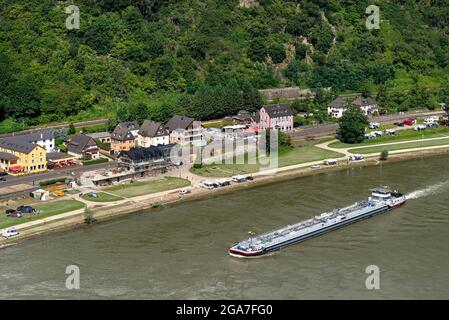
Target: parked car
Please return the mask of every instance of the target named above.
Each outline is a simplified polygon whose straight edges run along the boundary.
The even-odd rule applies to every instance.
[[[439,121],[440,125],[445,126],[449,126],[449,119],[443,119]]]
[[[5,214],[7,214],[7,215],[11,213],[16,212],[16,210],[12,209],[7,209],[5,210]]]
[[[439,124],[438,126],[438,123],[434,122],[430,123],[427,123],[426,126],[428,128],[438,128]]]
[[[20,234],[18,230],[17,229],[13,227],[9,227],[9,228],[3,230],[2,232],[2,236],[7,238],[19,235]]]
[[[426,118],[423,123],[425,125],[427,125],[435,123],[437,124],[439,120],[439,117],[437,116],[433,116]]]
[[[428,128],[426,127],[428,126],[422,125],[418,125],[414,127],[414,130],[417,131],[422,131]]]
[[[220,180],[216,180],[215,183],[217,186],[222,187],[229,186],[231,183],[231,181],[226,179],[218,179]]]
[[[29,206],[19,206],[16,210],[21,213],[23,214],[25,213],[27,214],[36,213],[36,211],[33,207]]]
[[[20,212],[13,210],[15,211],[13,211],[9,213],[7,213],[7,216],[13,218],[19,218],[23,217],[23,214]]]
[[[396,130],[390,129],[386,129],[385,131],[384,129],[384,134],[392,136],[397,136],[398,134],[394,131]]]
[[[414,119],[407,119],[403,121],[403,124],[406,125],[411,126],[415,124],[416,120]]]
[[[4,177],[0,177],[0,181],[6,181],[6,178]]]
[[[369,128],[372,129],[379,129],[380,125],[379,123],[369,123]]]
[[[362,161],[364,158],[364,156],[359,154],[356,154],[349,156],[348,160],[351,161]]]
[[[372,134],[376,137],[381,137],[383,136],[383,132],[381,131],[374,131],[370,133]]]
[[[315,164],[310,167],[312,168],[321,168],[320,164]]]
[[[325,159],[323,163],[328,166],[335,165],[336,165],[338,161],[335,159]]]
[[[249,180],[252,180],[252,177],[241,175],[237,175],[239,176],[233,176],[232,179],[233,182],[240,183],[245,182]]]
[[[404,125],[404,123],[402,122],[395,122],[394,125],[397,126],[403,127]]]
[[[8,173],[3,171],[0,171],[0,177],[3,177],[8,176]]]
[[[215,188],[218,186],[214,183],[209,181],[203,180],[200,182],[200,186],[203,188],[210,190]]]
[[[190,193],[191,191],[187,189],[182,189],[179,191],[180,195],[185,195]]]

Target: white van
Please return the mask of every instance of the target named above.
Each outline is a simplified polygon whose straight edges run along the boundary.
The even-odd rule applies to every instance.
[[[204,180],[200,182],[200,186],[203,188],[210,190],[215,188],[218,186],[214,183],[209,181]]]
[[[356,154],[349,156],[348,160],[351,161],[360,161],[364,160],[364,156],[360,154]]]
[[[335,165],[336,165],[338,161],[335,159],[325,159],[323,163],[328,166]]]
[[[438,123],[439,119],[439,117],[437,116],[433,116],[426,118],[424,121],[424,125],[435,123]]]

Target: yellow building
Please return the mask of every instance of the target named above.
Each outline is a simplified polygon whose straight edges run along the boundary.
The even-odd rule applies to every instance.
[[[137,133],[139,129],[139,125],[135,122],[125,122],[117,125],[111,136],[111,149],[113,153],[117,154],[122,151],[128,151],[136,146],[137,137]]]
[[[33,144],[23,140],[18,137],[8,137],[0,140],[0,168],[9,173],[15,175],[28,174],[42,172],[47,170],[46,150],[42,147],[36,144]]]

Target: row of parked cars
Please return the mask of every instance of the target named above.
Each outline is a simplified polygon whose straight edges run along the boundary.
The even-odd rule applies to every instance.
[[[360,161],[364,160],[364,156],[360,154],[353,154],[355,155],[351,155],[348,157],[348,161]],[[328,166],[332,166],[337,165],[338,161],[337,159],[325,159],[322,164]],[[311,168],[318,169],[316,168],[321,168],[321,164],[316,163],[316,164],[311,165]]]
[[[365,134],[365,139],[371,139],[381,137],[387,135],[391,136],[395,136],[398,135],[395,130],[391,129],[387,129],[383,131],[373,131]]]
[[[30,206],[20,206],[16,208],[18,209],[7,209],[5,212],[5,214],[9,217],[16,218],[20,218],[27,214],[30,214],[35,215],[39,213],[39,211],[34,208]]]
[[[244,175],[240,175],[236,176],[233,176],[231,180],[227,179],[220,179],[213,181],[202,180],[199,185],[204,188],[209,190],[221,187],[223,187],[231,185],[231,182],[237,183],[241,183],[254,180],[253,179],[253,177]]]

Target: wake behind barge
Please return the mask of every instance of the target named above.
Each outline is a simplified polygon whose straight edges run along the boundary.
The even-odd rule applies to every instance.
[[[368,199],[340,209],[335,209],[331,212],[327,212],[313,218],[273,231],[256,236],[236,244],[229,249],[229,255],[237,257],[251,257],[260,256],[275,251],[279,250],[287,246],[304,241],[308,239],[362,220],[385,212],[399,206],[403,205],[406,201],[406,197],[402,194],[384,187],[382,188],[376,188],[371,190],[372,194]]]

